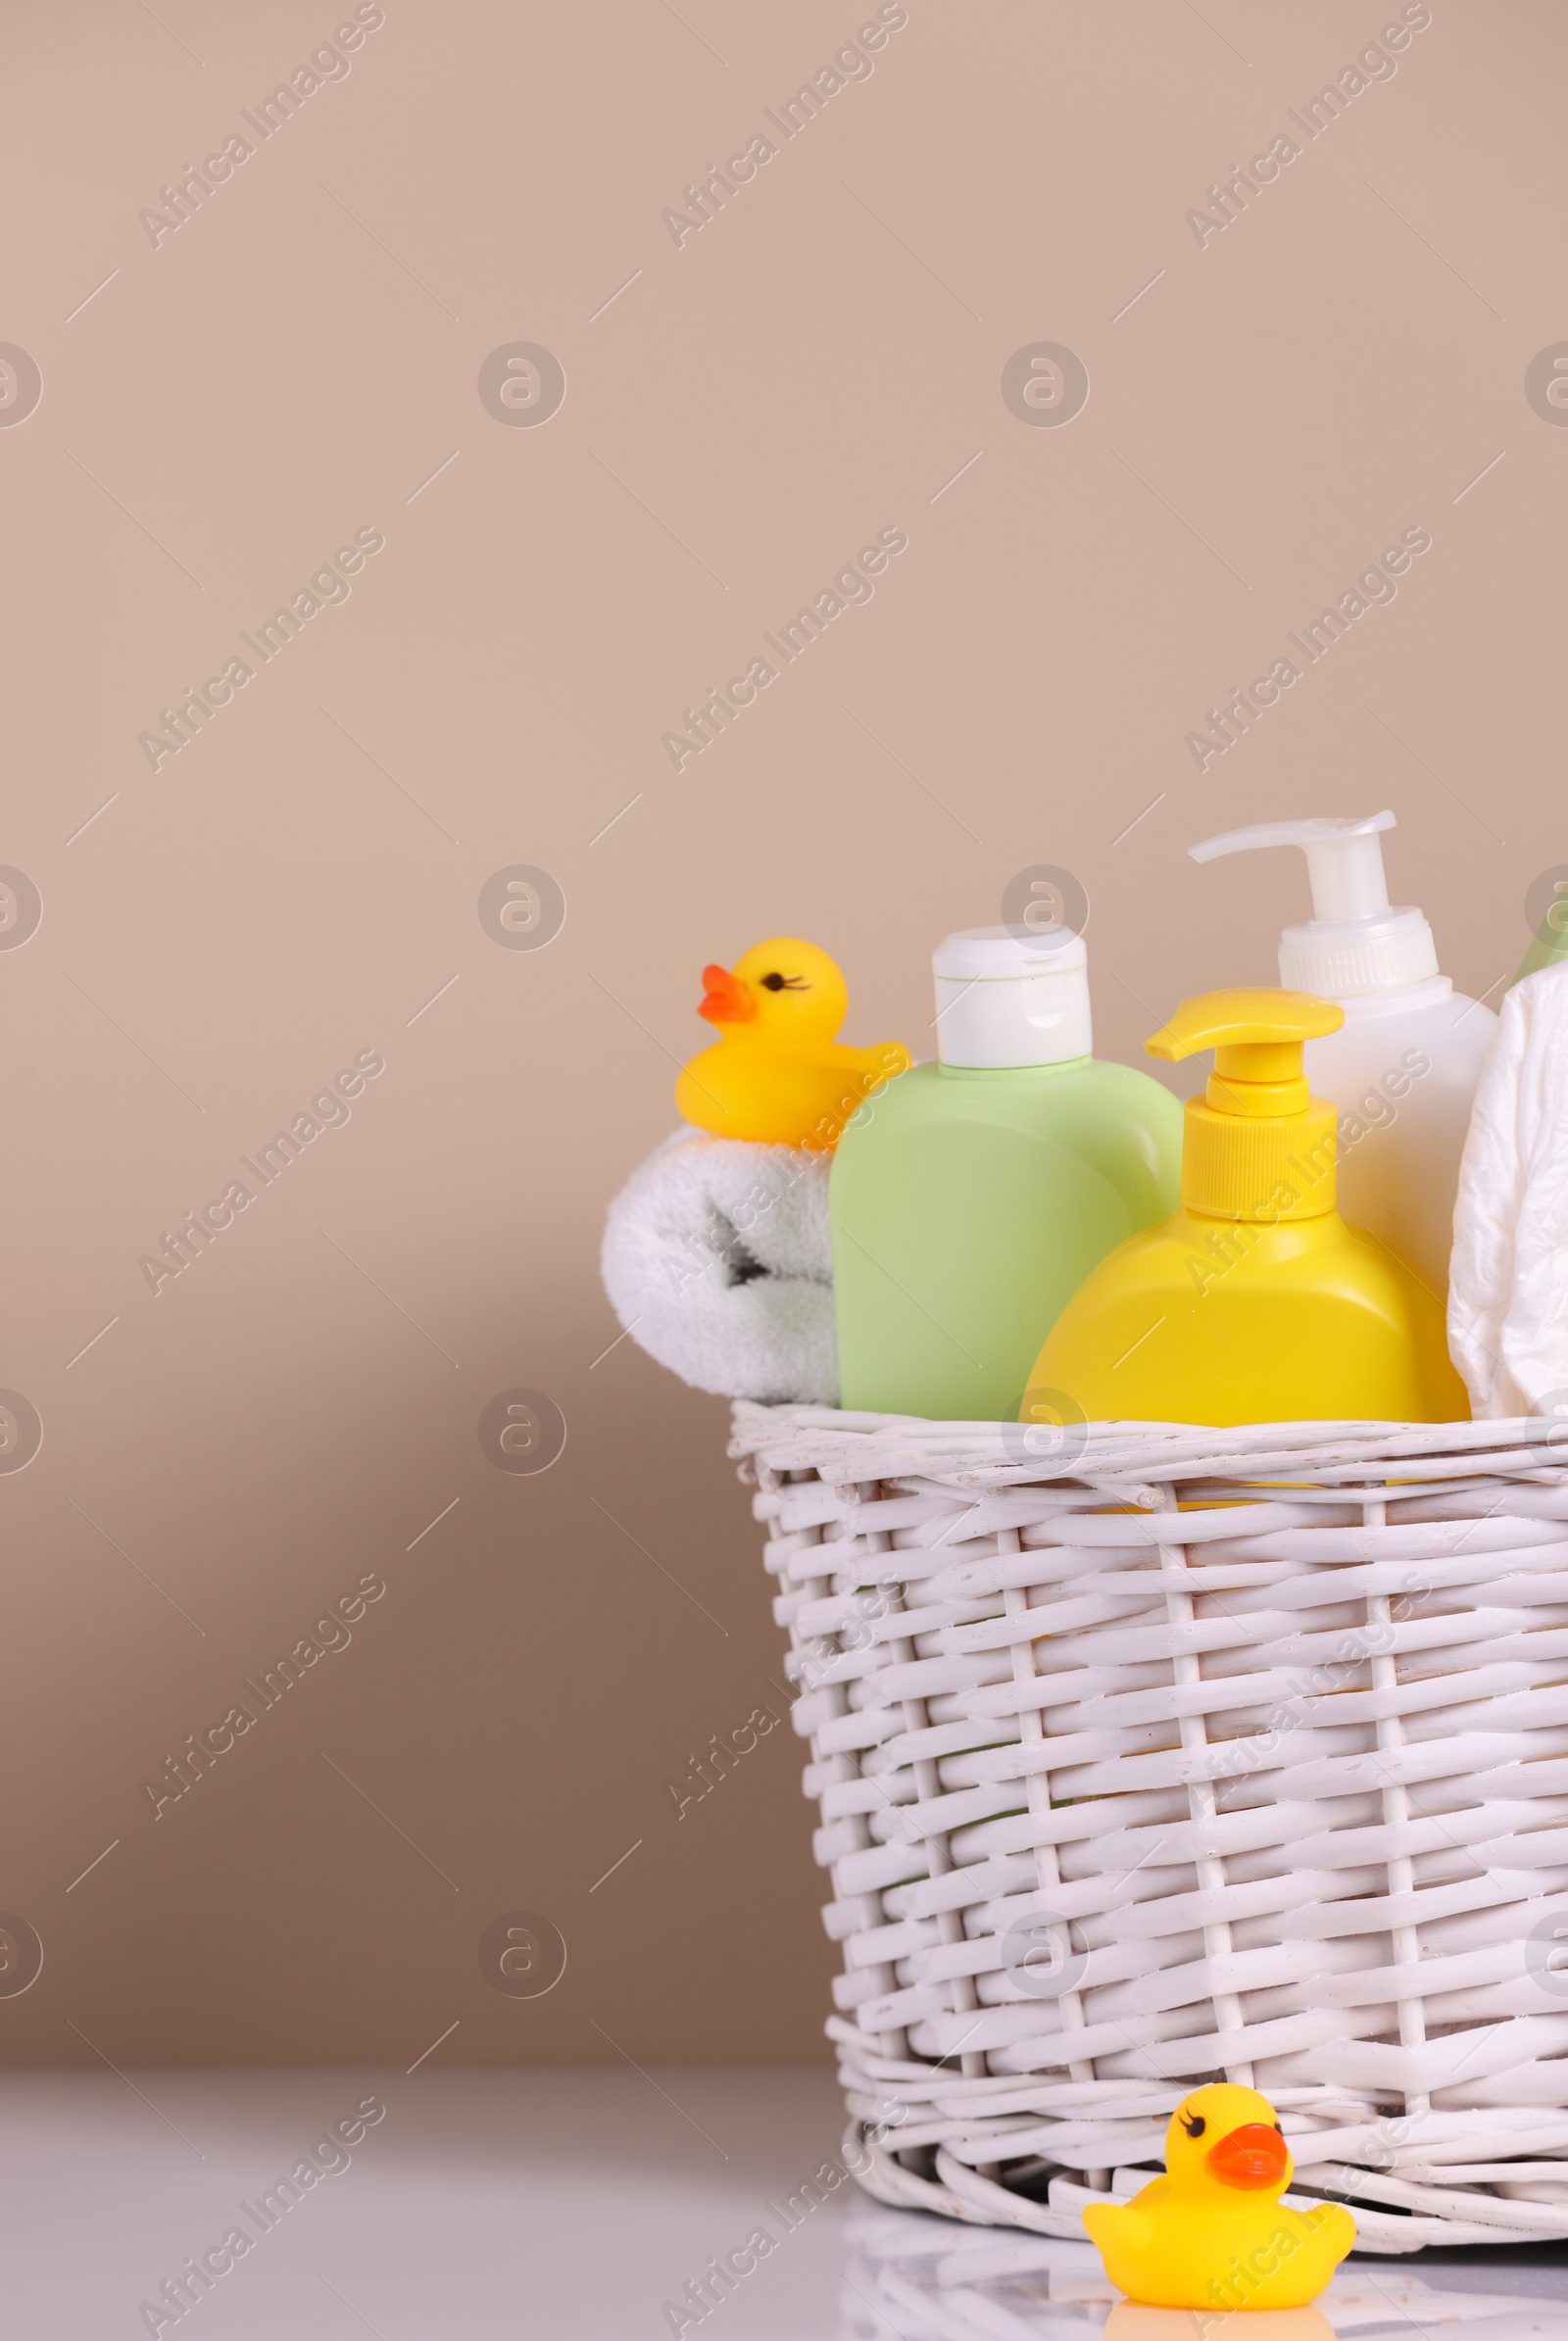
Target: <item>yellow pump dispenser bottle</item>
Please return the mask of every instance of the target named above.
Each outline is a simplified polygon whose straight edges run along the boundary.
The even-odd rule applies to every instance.
[[[1216,1061],[1203,1097],[1186,1103],[1180,1209],[1168,1220],[1126,1240],[1101,1262],[1069,1301],[1039,1353],[1019,1418],[1164,1421],[1225,1426],[1269,1421],[1442,1421],[1469,1419],[1465,1390],[1448,1359],[1443,1303],[1400,1255],[1341,1217],[1336,1205],[1337,1116],[1334,1105],[1310,1096],[1302,1070],[1302,1044],[1341,1027],[1345,1011],[1335,1003],[1288,990],[1236,989],[1189,999],[1146,1047],[1151,1054],[1175,1061],[1212,1048]]]

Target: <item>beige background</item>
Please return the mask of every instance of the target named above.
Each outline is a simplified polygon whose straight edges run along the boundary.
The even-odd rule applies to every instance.
[[[0,1896],[45,1942],[40,1980],[0,2007],[0,2057],[23,2062],[413,2060],[452,2024],[436,2061],[817,2059],[829,1973],[794,1743],[781,1729],[678,1822],[664,1784],[781,1680],[755,1527],[723,1453],[724,1412],[619,1343],[595,1272],[604,1201],[670,1123],[674,1068],[700,1045],[698,969],[780,929],[820,939],[850,975],[853,1039],[928,1043],[928,950],[947,928],[990,920],[1021,865],[1064,863],[1086,884],[1100,1050],[1128,1057],[1182,992],[1271,975],[1274,930],[1303,900],[1290,860],[1196,871],[1181,849],[1219,826],[1285,812],[1398,810],[1394,891],[1429,910],[1448,972],[1479,993],[1513,969],[1529,881],[1564,857],[1558,708],[1565,438],[1527,407],[1523,370],[1564,321],[1559,116],[1568,29],[1547,6],[1444,1],[1380,82],[1202,249],[1183,216],[1397,14],[1387,0],[1147,0],[1125,7],[908,4],[908,24],[710,223],[677,250],[660,217],[864,22],[853,0],[616,0],[609,7],[387,4],[385,24],[187,223],[153,249],[136,216],[331,33],[331,6],[77,5],[11,11],[3,86],[11,258],[1,333],[42,367],[39,409],[1,436],[11,725],[1,855],[42,890],[42,928],[0,959],[6,1119],[2,1383],[39,1409],[42,1452],[1,1485],[6,1831]],[[1199,775],[1183,734],[1410,525],[1433,551],[1248,738]],[[910,538],[876,589],[677,778],[660,737],[885,525]],[[364,1048],[387,1070],[187,1274],[151,1295],[137,1258]],[[136,737],[363,525],[386,551],[180,755],[150,771]],[[153,1817],[139,1785],[367,1571],[387,1595],[188,1796]],[[542,1912],[570,1945],[564,1980],[532,2002],[486,1988],[475,1947],[493,1918]],[[570,1443],[543,1477],[505,1476],[479,1450],[480,1408],[520,1384],[561,1404]],[[475,915],[484,880],[518,861],[552,871],[570,907],[547,951],[500,950]],[[1066,428],[1025,428],[998,388],[1006,359],[1042,339],[1078,352],[1093,392]],[[517,339],[555,352],[569,389],[544,427],[503,428],[475,393],[481,361]]]

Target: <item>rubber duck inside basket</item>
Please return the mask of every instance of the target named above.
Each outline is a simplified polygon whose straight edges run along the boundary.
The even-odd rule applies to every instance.
[[[721,1037],[682,1077],[682,1128],[640,1167],[610,1211],[605,1283],[628,1332],[691,1383],[734,1397],[732,1453],[753,1485],[791,1672],[839,1974],[830,2022],[851,2120],[843,2167],[885,2203],[1078,2239],[1143,2191],[1196,2121],[1193,2092],[1255,2092],[1242,2126],[1287,2208],[1340,2236],[1347,2205],[1361,2253],[1568,2237],[1568,945],[1545,931],[1495,1016],[1440,976],[1428,923],[1383,891],[1380,816],[1275,824],[1195,848],[1200,860],[1283,843],[1306,848],[1318,915],[1281,940],[1281,985],[1186,1000],[1148,1045],[1157,1058],[1215,1051],[1206,1089],[1188,1098],[1092,1053],[1084,940],[1070,925],[963,931],[936,951],[939,1059],[839,1047],[844,979],[815,947],[779,937],[707,976],[703,1012]]]

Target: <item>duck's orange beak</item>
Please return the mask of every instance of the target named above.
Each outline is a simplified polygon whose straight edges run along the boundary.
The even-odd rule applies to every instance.
[[[1252,2122],[1241,2125],[1219,2140],[1205,2158],[1206,2170],[1223,2184],[1243,2190],[1258,2190],[1281,2185],[1289,2167],[1289,2152],[1281,2132],[1266,2123]]]
[[[698,1012],[702,1017],[716,1025],[744,1022],[757,1014],[757,1003],[747,987],[727,969],[717,964],[710,964],[703,969],[705,996]]]

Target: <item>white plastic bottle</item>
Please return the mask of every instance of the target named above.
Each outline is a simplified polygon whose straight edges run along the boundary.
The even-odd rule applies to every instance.
[[[1440,1296],[1446,1294],[1459,1164],[1480,1073],[1497,1021],[1492,1009],[1458,992],[1440,971],[1431,927],[1418,907],[1389,905],[1380,833],[1396,825],[1393,811],[1358,820],[1324,817],[1269,823],[1228,832],[1189,849],[1197,861],[1262,848],[1298,846],[1306,854],[1313,906],[1311,921],[1283,929],[1279,951],[1281,985],[1336,1000],[1347,1012],[1340,1032],[1307,1043],[1304,1068],[1313,1090],[1340,1109],[1339,1197],[1343,1215],[1401,1252]]]

